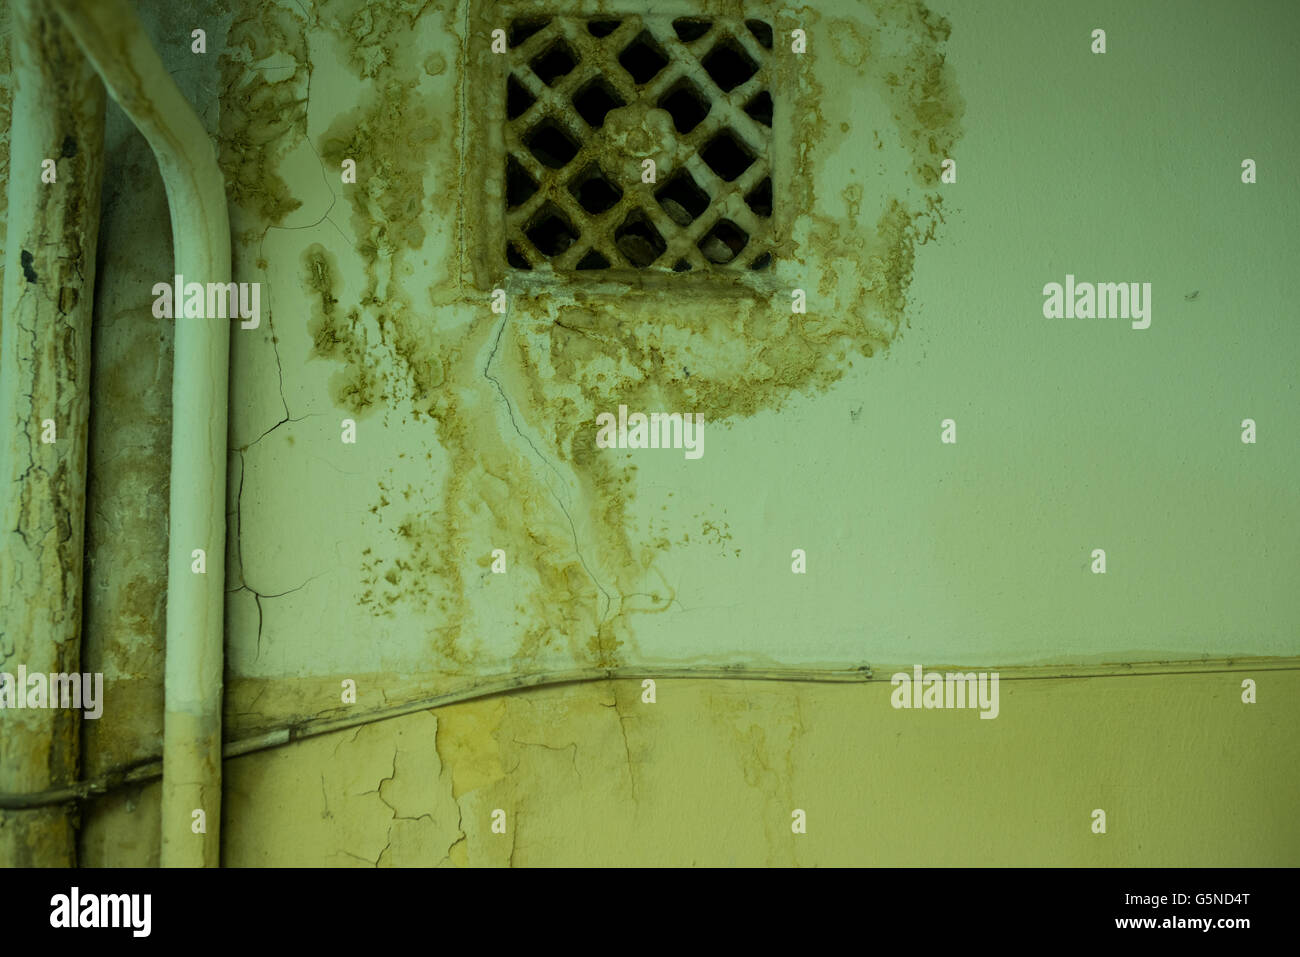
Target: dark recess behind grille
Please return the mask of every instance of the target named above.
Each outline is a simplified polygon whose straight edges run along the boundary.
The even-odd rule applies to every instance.
[[[613,269],[651,269],[687,273],[732,268],[763,270],[772,262],[768,229],[775,206],[769,151],[774,105],[765,70],[773,40],[772,27],[763,20],[685,17],[670,21],[629,15],[621,19],[527,18],[510,23],[505,92],[505,120],[515,128],[505,160],[506,266],[528,271],[547,264],[589,275]],[[632,168],[630,157],[610,154],[604,140],[611,112],[626,109],[617,130],[655,108],[671,117],[672,132],[689,149],[675,153],[679,162],[659,170],[658,182],[621,181],[608,173]]]

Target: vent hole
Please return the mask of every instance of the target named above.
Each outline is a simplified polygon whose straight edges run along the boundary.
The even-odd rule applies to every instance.
[[[579,235],[560,210],[551,203],[546,203],[524,233],[539,251],[549,257],[561,254],[570,247]]]
[[[505,140],[492,163],[504,163],[504,269],[550,272],[561,263],[574,281],[605,282],[612,276],[630,279],[630,271],[688,273],[773,270],[775,263],[771,231],[775,209],[775,175],[766,155],[774,119],[774,92],[768,89],[767,63],[778,40],[775,21],[756,11],[727,20],[700,7],[648,22],[598,3],[588,15],[567,20],[551,12],[522,11],[518,20],[505,19],[511,53],[506,57]],[[640,119],[651,109],[670,116],[679,146],[700,158],[661,170],[659,183],[635,190],[609,174],[620,170],[602,151],[621,152],[606,134],[633,110]],[[747,120],[727,120],[726,111],[743,108]]]
[[[750,79],[758,71],[758,64],[754,62],[734,38],[729,37],[717,43],[702,61],[702,65],[723,92],[728,92]]]
[[[642,211],[638,209],[632,211],[615,232],[615,244],[621,254],[635,267],[644,268],[653,263],[666,250],[666,244],[662,237]]]
[[[744,172],[754,161],[754,154],[728,131],[723,131],[705,146],[701,155],[706,164],[722,179],[729,182],[734,180]]]
[[[576,265],[576,269],[581,270],[604,269],[610,267],[610,261],[597,250],[593,249],[588,251]]]
[[[509,265],[514,268],[526,270],[531,270],[532,266],[513,243],[508,243],[506,250],[506,258]]]
[[[512,156],[508,156],[506,167],[506,194],[507,208],[514,208],[522,204],[534,195],[538,188],[538,184],[519,162]]]
[[[599,168],[594,164],[589,166],[570,183],[569,190],[585,211],[594,214],[604,213],[615,205],[621,198],[623,194],[619,187],[607,179]]]
[[[770,127],[772,126],[773,112],[773,102],[769,92],[763,91],[751,100],[744,108],[745,112],[756,121]]]
[[[547,119],[533,128],[525,137],[525,145],[539,162],[552,169],[559,169],[566,165],[578,152],[580,146],[552,120]]]
[[[637,84],[644,84],[658,74],[669,61],[667,56],[648,31],[643,30],[619,56],[620,63]]]
[[[711,27],[711,21],[688,18],[680,18],[673,21],[672,25],[679,39],[684,43],[689,43],[699,38],[709,31]]]
[[[747,204],[756,215],[763,217],[771,217],[773,208],[773,198],[772,183],[770,177],[766,177],[744,198]]]
[[[724,264],[730,262],[743,250],[749,238],[746,232],[730,220],[722,219],[700,240],[698,245],[706,259],[716,264]]]
[[[558,38],[552,45],[531,61],[532,70],[550,87],[555,81],[571,72],[578,63],[578,56],[564,40]]]
[[[773,48],[773,31],[771,25],[764,21],[755,19],[749,19],[744,22],[753,35],[763,47],[769,50]]]
[[[550,22],[550,18],[527,18],[513,21],[510,27],[508,38],[509,45],[512,49],[522,44],[530,37],[547,26]]]
[[[676,130],[680,133],[689,133],[707,116],[711,109],[711,105],[696,85],[684,78],[659,100],[658,105],[672,116]]]
[[[622,22],[621,20],[612,20],[604,19],[602,20],[592,20],[588,22],[587,27],[589,33],[596,38],[603,38],[614,32]]]
[[[597,77],[574,95],[573,102],[578,114],[593,128],[601,128],[608,113],[626,104],[613,88],[604,79]]]
[[[680,170],[661,189],[656,192],[655,197],[670,218],[680,226],[687,226],[706,210],[709,204],[709,197],[696,183],[689,173]]]
[[[511,120],[516,119],[528,110],[537,98],[523,86],[512,74],[507,81],[507,117]]]

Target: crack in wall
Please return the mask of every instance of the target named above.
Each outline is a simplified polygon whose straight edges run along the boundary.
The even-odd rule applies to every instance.
[[[280,598],[298,592],[317,579],[323,577],[324,573],[319,573],[308,578],[299,585],[276,593],[269,593],[258,590],[248,583],[245,573],[245,564],[243,558],[243,497],[246,468],[245,453],[254,445],[284,422],[278,424],[248,445],[230,451],[239,454],[240,473],[235,496],[235,507],[233,512],[227,512],[228,517],[233,514],[235,521],[235,532],[234,537],[236,557],[239,568],[238,572],[239,586],[225,589],[226,596],[246,591],[253,596],[257,612],[257,629],[255,639],[255,659],[260,658],[264,619],[262,601]],[[299,419],[286,421],[301,421],[305,416]]]
[[[533,440],[521,430],[515,418],[513,406],[499,380],[490,374],[491,364],[496,355],[509,318],[508,312],[503,317],[483,372],[483,377],[492,383],[505,404],[511,424],[517,434],[527,443],[539,460],[554,472],[567,493],[568,486],[558,469],[537,447]],[[582,566],[605,600],[605,605],[600,614],[600,619],[604,621],[612,604],[612,598],[605,586],[592,570],[583,554],[576,527],[568,505],[548,482],[552,496],[564,515],[572,534],[575,554]]]

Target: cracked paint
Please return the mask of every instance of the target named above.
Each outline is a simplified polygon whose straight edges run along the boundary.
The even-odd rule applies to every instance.
[[[909,300],[919,249],[938,238],[949,209],[934,190],[937,161],[960,142],[964,106],[945,57],[949,26],[919,2],[872,0],[844,16],[787,8],[777,27],[806,26],[815,56],[783,77],[791,115],[810,118],[807,129],[782,131],[789,157],[827,175],[791,184],[771,285],[557,289],[494,272],[491,233],[501,188],[489,138],[497,83],[481,81],[493,8],[479,4],[283,0],[213,16],[212,56],[201,72],[176,74],[220,134],[235,233],[234,280],[265,283],[261,328],[233,333],[229,475],[227,729],[241,736],[356,712],[339,702],[340,681],[356,680],[361,710],[475,687],[486,676],[639,663],[732,664],[795,651],[792,633],[823,639],[811,600],[740,649],[724,639],[752,603],[711,594],[733,579],[756,581],[753,532],[790,509],[738,516],[745,497],[723,482],[700,486],[664,462],[615,457],[593,448],[590,420],[615,405],[702,410],[717,441],[760,476],[786,455],[744,457],[778,412],[799,418],[813,402],[851,398],[852,422],[878,414],[859,400],[864,368],[887,377],[891,350],[929,330],[911,330]],[[1235,712],[1211,675],[1169,680],[1158,702],[1121,683],[1019,682],[989,744],[980,724],[901,724],[882,685],[846,688],[722,681],[660,681],[660,704],[643,706],[637,682],[608,681],[485,698],[395,718],[226,761],[225,863],[351,865],[967,863],[973,847],[990,863],[1136,864],[1132,849],[1060,840],[1061,821],[1037,813],[1091,800],[1084,782],[1099,779],[1151,836],[1141,863],[1282,863],[1300,840],[1280,789],[1246,787],[1294,761],[1294,703]],[[87,776],[155,755],[160,736],[171,328],[150,318],[146,290],[169,255],[169,226],[151,156],[119,129],[108,150],[106,286],[96,292],[96,432],[88,506],[87,661],[108,673],[115,710],[87,732]],[[81,849],[87,863],[156,863],[156,785],[130,786],[88,807]],[[1135,728],[1226,743],[1274,730],[1281,752],[1236,753],[1195,804],[1145,772],[1162,758]],[[1071,766],[1042,728],[1072,727],[1083,755]],[[797,283],[816,303],[807,315],[791,315],[781,299]],[[508,312],[491,314],[486,295],[499,284],[508,291]],[[793,806],[809,811],[807,839],[789,833]],[[510,573],[491,575],[491,548],[506,548]],[[357,420],[359,445],[340,442],[342,418]],[[357,159],[358,183],[339,181],[342,159]],[[489,831],[494,808],[508,812],[507,835]],[[970,791],[955,815],[949,799],[955,780]],[[1114,769],[1109,755],[1122,743],[1133,763]],[[158,4],[163,28],[189,30]],[[864,658],[858,632],[840,640]],[[877,581],[900,577],[888,561]]]
[[[20,174],[7,182],[5,295],[0,323],[0,408],[0,482],[5,489],[0,512],[0,672],[78,673],[82,671],[84,532],[92,325],[90,298],[80,293],[93,283],[99,219],[97,207],[102,171],[104,88],[54,13],[29,3],[14,10],[11,35],[5,37],[18,70],[9,110],[17,112],[9,143]],[[0,791],[22,793],[69,785],[79,778],[80,713],[53,706],[41,709],[0,711]],[[74,813],[53,807],[0,813],[0,861],[13,866],[65,866],[75,860]],[[79,137],[91,148],[55,158],[48,154]],[[54,162],[56,183],[40,183],[46,160]]]
[[[1243,709],[1231,674],[1117,676],[1082,680],[1032,678],[1005,683],[1003,711],[993,730],[969,713],[914,714],[889,708],[890,684],[839,685],[685,679],[659,682],[659,704],[640,705],[638,682],[614,681],[538,689],[526,695],[497,696],[412,714],[229,760],[224,803],[225,863],[230,866],[844,866],[958,866],[978,860],[989,866],[1276,866],[1291,863],[1300,835],[1289,787],[1258,787],[1284,769],[1300,767],[1300,740],[1282,731],[1295,725],[1300,671],[1268,672],[1275,695]],[[123,790],[97,806],[85,837],[87,863],[147,863],[155,785]],[[1141,834],[1140,841],[1096,840],[1077,814],[1101,801]],[[1177,758],[1216,753],[1216,770],[1189,789]],[[791,834],[791,810],[808,813],[808,834]],[[1234,746],[1259,734],[1272,734],[1270,750]],[[507,811],[508,833],[491,833],[491,812]]]
[[[910,167],[913,182],[868,201],[858,186],[850,209],[798,178],[783,199],[776,284],[662,287],[655,295],[532,288],[494,274],[486,258],[501,196],[489,145],[499,93],[485,39],[497,15],[488,7],[330,0],[307,10],[287,2],[238,13],[222,61],[222,160],[235,213],[235,278],[264,281],[270,304],[266,329],[235,335],[232,383],[232,504],[239,575],[230,593],[231,668],[244,677],[273,677],[302,667],[290,654],[273,654],[280,622],[318,615],[367,642],[324,634],[314,652],[325,671],[395,672],[424,666],[465,683],[478,674],[626,664],[664,655],[637,639],[638,624],[685,613],[669,552],[696,554],[688,533],[645,515],[643,466],[595,452],[591,424],[598,410],[619,405],[694,409],[725,428],[836,384],[854,364],[878,354],[901,332],[915,246],[932,240],[942,217],[933,171],[960,132],[961,101],[940,50],[949,28],[920,4],[880,0],[834,20],[808,9],[782,15],[825,45],[827,67],[848,65],[890,110],[888,162]],[[777,128],[784,158],[829,156],[853,139],[823,117],[833,99],[814,60],[785,57],[779,67],[781,94],[808,126]],[[823,301],[815,315],[791,317],[774,296],[810,281]],[[487,292],[504,281],[511,305],[503,316],[487,309]],[[495,577],[486,567],[491,549],[505,549],[511,572]],[[357,422],[358,446],[349,450],[337,437],[343,417]],[[724,315],[739,334],[723,338],[704,330]],[[338,170],[348,158],[357,164],[357,183],[342,183]],[[724,516],[710,507],[703,528],[727,528]]]

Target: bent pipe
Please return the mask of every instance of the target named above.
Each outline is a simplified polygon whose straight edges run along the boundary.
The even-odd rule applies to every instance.
[[[161,846],[162,866],[218,866],[222,755],[221,736],[228,365],[230,328],[225,319],[178,320],[175,330],[171,445]],[[174,245],[174,273],[201,283],[230,282],[231,250],[225,191],[212,142],[193,109],[167,71],[126,0],[53,0],[53,5],[118,104],[149,143],[166,187]]]

